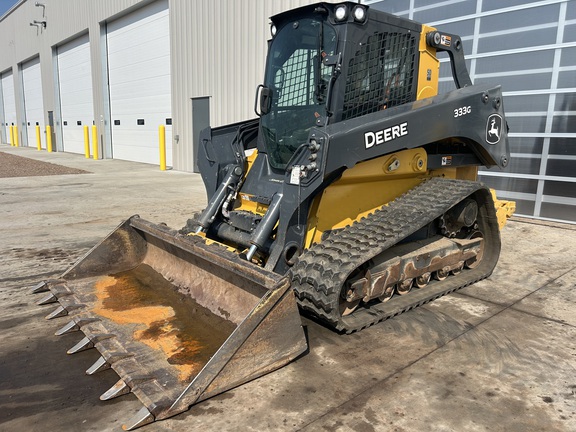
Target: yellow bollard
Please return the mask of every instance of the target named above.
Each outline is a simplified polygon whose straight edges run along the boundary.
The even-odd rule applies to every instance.
[[[166,169],[166,147],[165,126],[160,124],[159,129],[159,141],[160,163],[160,170],[165,171]]]
[[[11,124],[9,128],[10,132],[10,144],[11,146],[15,146],[14,141],[14,126],[12,125]]]
[[[98,138],[97,129],[96,125],[93,125],[92,128],[93,151],[93,159],[95,160],[99,159],[98,144]]]
[[[53,151],[52,142],[52,138],[51,127],[52,126],[48,125],[46,127],[46,132],[47,150],[48,152],[52,152]]]
[[[36,125],[36,136],[37,146],[37,150],[42,150],[41,143],[41,135],[40,126],[38,125]]]
[[[85,157],[89,159],[90,157],[90,152],[89,133],[89,128],[86,124],[84,127],[84,141]]]
[[[16,126],[14,126],[14,143],[15,147],[17,147],[19,146],[18,131],[18,127]]]

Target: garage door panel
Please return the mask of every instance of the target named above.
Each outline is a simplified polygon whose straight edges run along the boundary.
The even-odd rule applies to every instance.
[[[166,81],[170,82],[170,75],[158,70],[158,65],[157,66],[150,62],[147,63],[137,64],[130,67],[124,67],[121,69],[125,72],[122,75],[110,74],[110,79],[113,84],[109,87],[116,89],[122,89],[118,85],[126,86],[130,86],[134,83],[138,83],[138,88],[141,88],[141,82],[145,81],[154,80],[156,85],[166,87]],[[127,78],[125,74],[131,74],[131,78]],[[167,64],[166,68],[170,68]]]
[[[133,35],[136,29],[132,30],[121,37],[113,36],[108,39],[108,55],[117,55],[131,51],[144,51],[149,46],[160,46],[154,42],[163,41],[169,41],[169,35],[165,34],[165,29],[162,27],[168,19],[167,13],[159,24],[163,24],[156,29],[143,29],[147,33],[139,34],[137,39],[133,38]]]
[[[121,18],[108,24],[108,32],[113,36],[123,35],[135,28],[140,28],[140,33],[146,33],[145,28],[153,23],[163,19],[164,16],[168,14],[167,1],[158,1],[137,10],[124,17]]]
[[[92,105],[91,101],[92,95],[92,88],[85,88],[85,85],[83,83],[73,82],[67,84],[67,97],[66,104],[69,105],[86,104],[91,107]],[[87,101],[90,99],[89,103]]]
[[[80,101],[85,98],[89,96],[83,92],[81,93],[77,93],[79,102],[73,103],[69,103],[67,106],[67,112],[62,119],[71,118],[70,116],[80,117],[84,119],[88,119],[92,120],[91,116],[84,115],[81,113],[90,112],[92,109],[92,104]]]
[[[162,56],[154,60],[156,61],[150,60],[127,64],[123,60],[119,60],[123,65],[109,75],[113,85],[128,83],[135,81],[157,77],[170,77],[170,74],[164,69],[169,69],[170,56]],[[129,77],[125,74],[131,74]]]
[[[170,55],[167,51],[169,48],[169,40],[156,40],[148,47],[150,52],[139,51],[141,50],[126,50],[109,56],[109,63],[117,65],[122,64],[124,68],[138,66],[144,66],[148,64],[156,64],[157,62],[170,60]],[[119,78],[123,76],[121,66],[111,71],[118,74]]]
[[[169,77],[165,76],[157,79],[151,78],[147,80],[145,79],[141,79],[133,82],[121,83],[119,85],[111,86],[110,90],[117,101],[129,99],[157,97],[157,103],[162,103],[161,97],[165,96],[167,92],[170,92],[170,83],[165,81],[169,81]]]
[[[90,108],[92,107],[81,106],[83,105],[78,105],[75,107],[70,107],[71,110],[75,110],[73,109],[76,108],[76,113],[73,112],[68,114],[67,116],[62,118],[63,123],[67,124],[64,126],[87,126],[85,125],[92,126],[92,119],[85,116],[79,114],[82,109]],[[82,124],[78,125],[78,123],[79,122]],[[70,150],[65,150],[68,151]]]
[[[121,114],[117,112],[113,113],[112,120],[124,119],[128,119],[130,122],[133,118],[136,125],[136,119],[145,119],[147,125],[151,127],[156,118],[163,124],[166,118],[170,118],[171,114],[169,113],[170,107],[169,105],[163,105],[156,107],[152,107],[144,106],[133,101],[126,101],[124,108],[127,113],[125,114]]]
[[[126,37],[112,37],[109,41],[112,45],[108,51],[110,55],[125,55],[135,50],[137,51],[141,51],[149,46],[159,48],[162,46],[159,42],[169,41],[169,36],[164,35],[164,29],[159,26],[159,28],[149,28],[145,29],[146,33],[141,35],[136,39],[132,38],[133,31],[126,33]],[[159,22],[159,25],[164,25],[164,22]]]
[[[58,54],[59,61],[63,61],[65,63],[66,67],[71,69],[75,72],[84,71],[90,68],[90,65],[83,63],[86,59],[87,46],[84,46],[84,50],[71,53]],[[88,44],[88,41],[84,42]]]
[[[146,118],[147,122],[152,121],[151,117],[156,117],[162,120],[162,124],[165,118],[170,118],[170,105],[164,103],[153,106],[146,106],[146,97],[137,101],[129,100],[124,101],[122,105],[123,112],[116,110],[113,114],[112,119],[121,119],[125,118],[129,119]],[[151,97],[149,103],[153,103],[157,98]]]
[[[83,128],[73,126],[77,123],[73,122],[73,125],[70,125],[71,121],[67,121],[69,126],[63,126],[63,130],[65,131],[65,136],[68,141],[68,147],[66,150],[67,152],[80,153],[84,153],[84,149],[83,144],[81,149],[71,148],[70,149],[71,145],[70,140],[72,143],[84,143],[84,137]],[[73,150],[79,150],[77,151],[71,151]]]
[[[131,13],[113,22],[109,23],[108,30],[115,37],[120,37],[135,29],[142,33],[146,33],[146,29],[152,28],[154,25],[157,28],[162,26],[162,20],[168,13],[166,2],[158,1]]]
[[[70,42],[58,47],[58,70],[60,86],[60,95],[62,122],[62,133],[64,150],[68,152],[84,154],[84,125],[92,126],[94,118],[90,47],[88,35],[84,35]]]
[[[78,61],[84,58],[85,43],[87,42],[87,37],[81,37],[78,41],[74,41],[73,47],[66,44],[60,47],[59,50],[58,55],[60,59],[64,59],[73,63],[74,64],[79,64]]]
[[[110,90],[116,101],[120,101],[128,99],[141,98],[146,98],[165,95],[170,92],[170,76],[161,76],[159,77],[151,77],[147,79],[142,78],[138,80],[127,82],[118,83],[110,86]],[[158,98],[158,104],[163,102]]]
[[[114,157],[118,159],[147,163],[159,164],[159,151],[157,139],[157,134],[154,140],[150,140],[150,135],[148,131],[136,131],[131,129],[123,130],[115,130],[114,136],[126,144],[115,147],[115,153]],[[171,147],[167,149],[167,161],[172,160],[172,150]]]
[[[86,70],[75,72],[77,71],[70,70],[69,73],[73,73],[74,76],[66,78],[66,82],[64,83],[65,95],[69,100],[73,100],[73,97],[69,97],[72,93],[83,92],[92,93],[92,87],[91,82],[87,80],[91,75],[91,71],[84,71]]]
[[[88,53],[84,53],[84,58],[80,57],[70,57],[66,59],[61,59],[60,62],[63,62],[66,69],[66,80],[71,83],[78,82],[82,82],[88,88],[92,88],[91,83],[84,78],[87,76],[91,76],[90,64],[86,65],[84,64],[78,65],[74,63],[81,62],[86,62],[89,58]]]
[[[90,65],[80,64],[75,65],[74,63],[78,62],[82,62],[86,61],[86,55],[84,55],[84,58],[75,56],[62,59],[59,61],[64,61],[65,64],[68,70],[69,77],[66,78],[72,82],[84,82],[83,75],[91,75]]]
[[[159,164],[158,135],[158,126],[165,123],[167,118],[171,117],[170,50],[168,1],[159,1],[145,7],[108,25],[107,37],[113,154],[114,158]],[[172,153],[171,146],[171,126],[167,131],[167,162],[171,164]],[[138,120],[143,121],[139,126]]]
[[[139,12],[134,12],[127,16],[119,19],[113,22],[108,25],[108,31],[111,35],[111,39],[120,39],[122,38],[131,39],[131,34],[135,31],[139,33],[142,38],[150,40],[150,33],[163,34],[164,28],[164,20],[168,13],[167,5],[160,6],[164,2],[156,2],[159,6],[157,7],[142,7]]]
[[[88,35],[86,34],[81,36],[58,47],[58,59],[77,56],[84,58],[83,55],[85,49],[85,45],[88,41]]]

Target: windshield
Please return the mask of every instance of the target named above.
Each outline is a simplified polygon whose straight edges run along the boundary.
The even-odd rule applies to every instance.
[[[271,90],[271,103],[269,111],[261,117],[262,130],[271,165],[275,168],[284,169],[297,148],[306,141],[310,128],[316,124],[317,117],[326,115],[325,105],[328,85],[332,72],[332,67],[325,66],[322,62],[323,57],[335,54],[337,40],[335,30],[320,19],[306,18],[284,26],[273,39],[268,56],[264,86]]]

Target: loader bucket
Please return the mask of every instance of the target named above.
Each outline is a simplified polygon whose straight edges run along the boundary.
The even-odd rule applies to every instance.
[[[182,235],[162,225],[155,225],[134,216],[123,223],[57,279],[38,284],[34,292],[51,291],[39,304],[58,302],[58,307],[47,319],[68,315],[69,322],[55,334],[63,334],[81,329],[85,336],[69,353],[95,347],[102,355],[86,372],[90,374],[111,367],[121,379],[99,398],[106,400],[132,391],[145,406],[123,426],[128,430],[186,411],[191,405],[244,383],[283,366],[305,351],[307,347],[296,302],[287,278],[272,273],[250,263],[221,245],[210,244],[203,237]]]

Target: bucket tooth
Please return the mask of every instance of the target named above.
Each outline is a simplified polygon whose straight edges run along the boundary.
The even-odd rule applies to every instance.
[[[135,416],[134,416],[127,422],[122,426],[123,430],[132,430],[150,423],[154,422],[155,418],[146,407],[142,407]]]
[[[124,380],[121,379],[108,390],[100,396],[99,400],[105,401],[130,393],[131,390]]]
[[[67,354],[74,354],[78,352],[93,348],[97,342],[114,337],[114,335],[110,334],[92,334],[90,337],[86,336],[79,342],[77,344],[67,351]]]
[[[57,302],[59,300],[58,299],[55,294],[51,292],[46,296],[37,302],[37,305],[45,305]]]
[[[62,306],[60,306],[48,315],[46,317],[47,320],[68,315],[68,311]]]
[[[67,324],[61,328],[57,331],[55,333],[56,336],[59,336],[70,333],[80,330],[80,326],[78,324],[74,319]]]
[[[49,291],[48,283],[45,281],[43,281],[37,284],[33,287],[31,292],[32,294],[36,294]]]
[[[94,347],[94,343],[88,337],[84,337],[83,339],[70,349],[67,352],[67,354],[74,354],[78,352],[86,350]]]
[[[92,375],[98,372],[105,370],[110,369],[110,364],[106,361],[104,357],[101,356],[86,372],[87,375]]]
[[[76,318],[71,321],[54,333],[57,336],[59,336],[77,331],[79,331],[82,326],[91,322],[100,321],[96,318],[82,318],[80,319]]]

